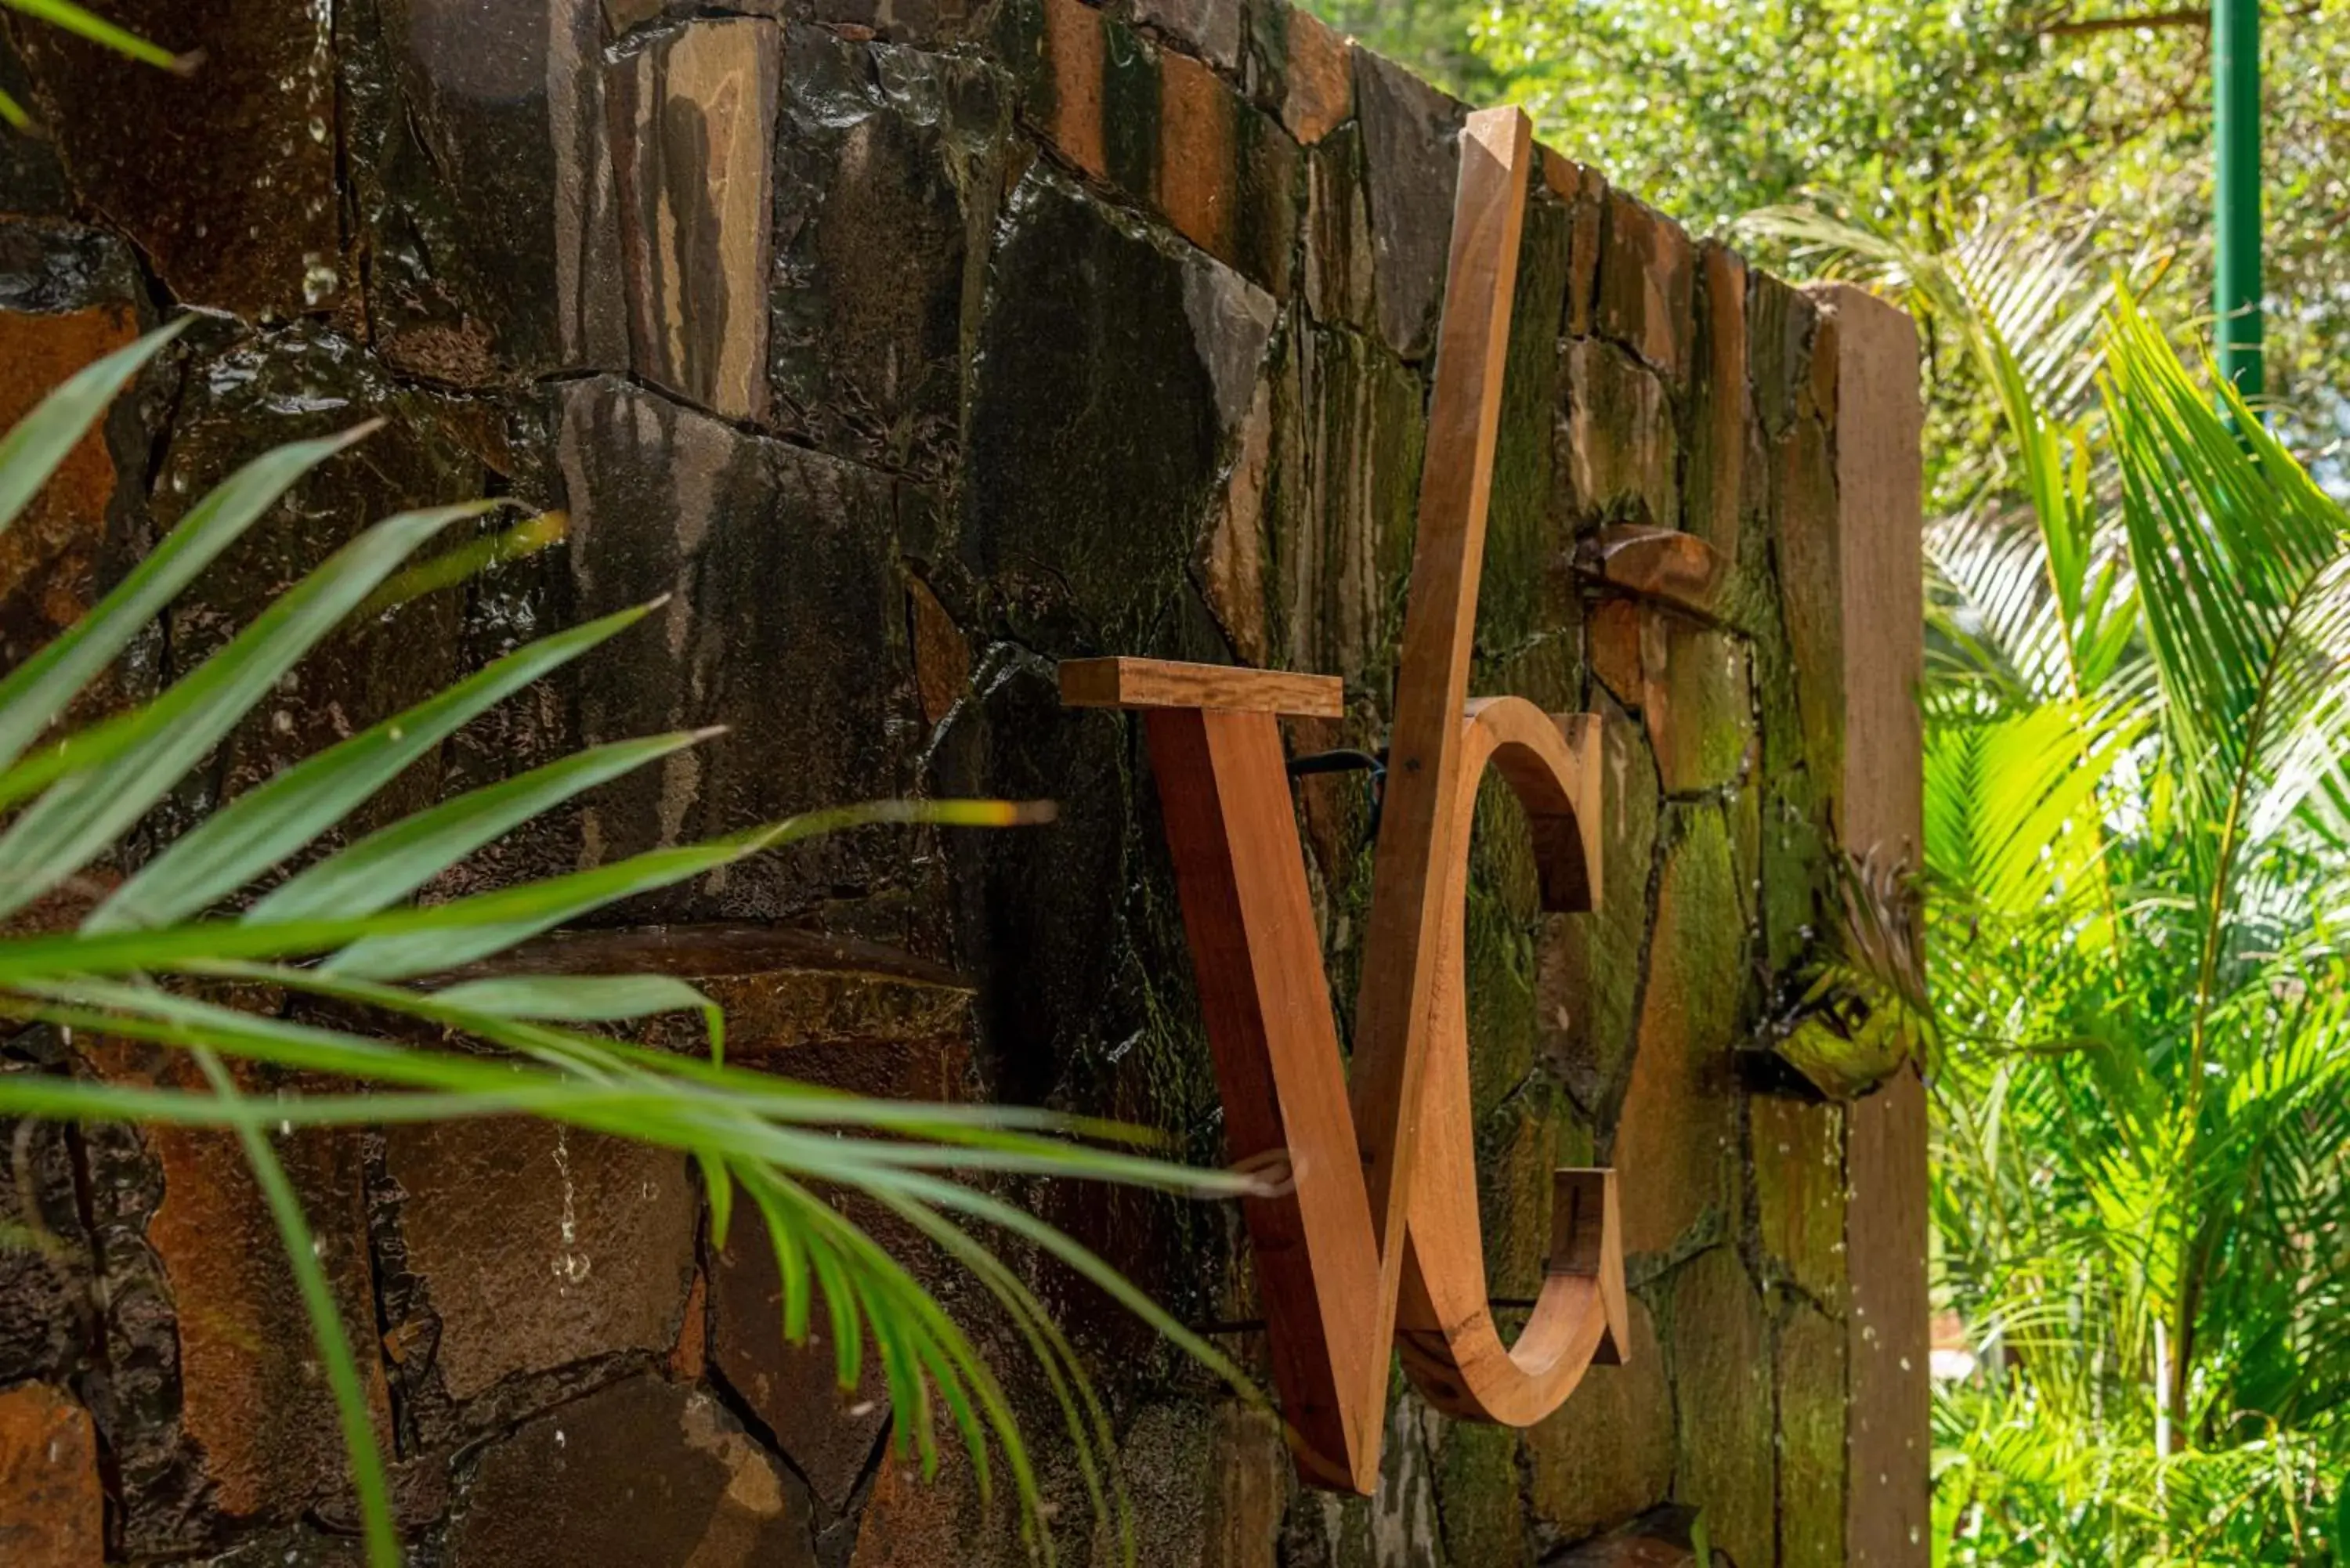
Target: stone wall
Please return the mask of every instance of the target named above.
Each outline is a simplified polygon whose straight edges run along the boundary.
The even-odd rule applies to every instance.
[[[667,608],[577,671],[472,727],[376,807],[380,818],[607,738],[712,723],[728,736],[515,836],[442,893],[869,796],[988,793],[1061,801],[1057,827],[1012,836],[852,835],[628,907],[544,962],[653,962],[701,980],[731,1006],[739,1060],[875,1093],[1035,1102],[1165,1127],[1189,1158],[1218,1159],[1218,1115],[1147,763],[1131,722],[1057,707],[1055,661],[1110,651],[1342,673],[1348,716],[1294,726],[1296,749],[1379,743],[1391,690],[1463,106],[1273,0],[748,0],[730,11],[657,0],[119,1],[113,16],[208,62],[191,81],[125,65],[8,17],[0,82],[46,117],[50,139],[0,138],[0,421],[86,359],[184,306],[205,314],[5,542],[0,642],[21,659],[241,460],[380,413],[389,426],[325,468],[160,624],[116,677],[130,695],[185,670],[343,537],[393,507],[504,493],[569,511],[569,545],[347,635],[222,749],[130,852],[294,755],[410,701],[532,634],[668,592]],[[1911,649],[1847,646],[1856,540],[1903,522],[1898,472],[1862,515],[1857,429],[1915,454],[1914,351],[1905,321],[1857,294],[1796,291],[1549,153],[1526,223],[1473,685],[1606,719],[1605,908],[1543,916],[1513,806],[1481,817],[1469,926],[1475,1089],[1492,1293],[1523,1302],[1538,1285],[1552,1166],[1607,1160],[1623,1171],[1637,1353],[1530,1432],[1449,1424],[1398,1396],[1381,1495],[1366,1503],[1299,1491],[1274,1429],[1097,1296],[1029,1262],[1108,1393],[1144,1563],[1210,1568],[1685,1561],[1690,1515],[1736,1565],[1922,1561],[1923,1324],[1863,1322],[1846,1238],[1870,1201],[1923,1216],[1904,1154],[1847,1208],[1847,1122],[1876,1115],[1780,1092],[1749,1053],[1813,944],[1856,752],[1914,774],[1915,755],[1846,715]],[[830,1347],[779,1345],[773,1270],[749,1238],[720,1250],[681,1161],[577,1134],[484,1124],[286,1140],[338,1294],[381,1342],[367,1373],[418,1561],[464,1568],[578,1564],[972,1565],[1020,1559],[1010,1520],[958,1462],[924,1488],[883,1454],[884,1409],[831,1387]],[[0,1211],[0,1561],[356,1563],[333,1417],[251,1180],[219,1137],[21,1127]],[[1236,1215],[1123,1192],[1021,1192],[1245,1359],[1263,1366]],[[1370,865],[1360,781],[1305,782],[1301,814],[1341,1008],[1350,1002]],[[1043,1459],[1064,1562],[1107,1562],[1032,1369],[993,1333]],[[11,1064],[172,1078],[172,1062],[22,1036]],[[1855,1442],[1846,1394],[1873,1379],[1901,1416]]]

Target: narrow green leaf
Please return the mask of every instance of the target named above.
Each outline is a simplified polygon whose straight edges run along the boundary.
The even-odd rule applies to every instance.
[[[19,133],[30,133],[34,123],[32,118],[14,96],[0,90],[0,120]]]
[[[698,1012],[704,1019],[713,1061],[723,1061],[724,1011],[692,986],[675,977],[651,974],[526,976],[497,977],[463,982],[432,992],[433,1000],[451,1007],[495,1017],[571,1022],[619,1022],[674,1012]]]
[[[206,566],[312,468],[376,429],[379,421],[332,436],[280,446],[246,464],[203,498],[122,582],[74,626],[0,680],[0,766],[12,765],[93,678]],[[7,486],[16,458],[9,449],[50,406],[47,403],[0,443],[0,486]],[[83,371],[86,377],[141,348],[151,353],[177,324]],[[0,494],[0,519],[14,514],[5,494]]]
[[[361,606],[358,614],[363,618],[383,612],[463,582],[492,567],[530,556],[563,541],[567,532],[567,514],[551,510],[527,518],[498,534],[465,544],[411,566],[389,581]]]
[[[105,47],[131,59],[184,75],[193,68],[195,57],[175,55],[152,42],[104,20],[68,0],[0,0],[1,5]]]
[[[138,732],[109,766],[80,771],[57,781],[1,837],[0,915],[19,909],[102,853],[190,771],[257,701],[420,543],[454,521],[480,514],[481,503],[400,514],[373,525],[269,607],[224,649],[141,711]]]
[[[646,610],[634,607],[527,645],[421,704],[305,760],[228,804],[172,846],[98,909],[82,928],[91,933],[163,925],[196,913],[244,885],[326,831],[476,715],[640,619]]]
[[[496,784],[481,787],[395,823],[304,870],[256,902],[242,918],[246,925],[287,924],[370,915],[389,908],[474,850],[578,794],[720,732],[709,730],[662,734],[592,747]]]
[[[189,317],[145,335],[72,375],[0,439],[0,532],[5,532],[133,376],[195,318]]]
[[[920,820],[992,825],[1019,820],[1003,802],[885,802],[816,812],[733,836],[642,853],[610,865],[442,906],[451,918],[431,929],[364,940],[334,955],[324,966],[329,973],[393,981],[459,968],[621,899],[675,885],[757,853],[796,840],[858,825]]]

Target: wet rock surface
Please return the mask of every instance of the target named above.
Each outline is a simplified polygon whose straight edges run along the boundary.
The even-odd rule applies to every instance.
[[[0,20],[0,81],[53,126],[49,141],[0,139],[0,423],[84,362],[185,306],[205,312],[0,541],[0,662],[14,664],[74,618],[215,483],[269,446],[383,418],[387,427],[321,465],[134,646],[101,706],[187,672],[359,528],[396,509],[493,494],[568,514],[564,545],[338,631],[133,837],[144,855],[214,804],[551,628],[658,600],[629,632],[455,736],[354,818],[358,829],[609,739],[724,728],[454,868],[428,891],[449,898],[858,800],[954,795],[1056,801],[1055,826],[996,834],[882,827],[814,840],[627,904],[505,961],[508,972],[677,974],[727,1008],[734,1064],[862,1095],[1035,1105],[1150,1125],[1195,1164],[1222,1159],[1222,1127],[1147,751],[1130,720],[1059,707],[1054,662],[1102,652],[1251,663],[1343,677],[1347,714],[1288,726],[1293,752],[1385,743],[1413,544],[1464,106],[1272,0],[353,0],[287,20],[250,0],[124,0],[115,16],[209,59],[188,81]],[[1544,914],[1520,815],[1497,786],[1475,832],[1467,951],[1480,1222],[1504,1332],[1541,1284],[1553,1168],[1614,1160],[1633,1251],[1634,1351],[1527,1433],[1454,1427],[1399,1397],[1376,1500],[1301,1491],[1269,1422],[1228,1399],[1100,1293],[1012,1249],[1104,1388],[1143,1561],[1206,1568],[1686,1563],[1692,1511],[1742,1568],[1841,1555],[1847,1341],[1842,1119],[1831,1109],[1762,1097],[1736,1067],[1764,997],[1805,955],[1822,907],[1845,742],[1834,322],[1813,301],[1547,151],[1525,217],[1475,646],[1475,690],[1603,717],[1601,907]],[[419,1560],[461,1568],[588,1563],[899,1565],[1022,1562],[1016,1513],[950,1448],[934,1485],[887,1450],[892,1412],[870,1355],[844,1391],[820,1305],[808,1345],[784,1342],[780,1281],[757,1217],[739,1205],[723,1245],[683,1154],[516,1122],[282,1139],[353,1330]],[[42,1241],[0,1251],[0,1485],[85,1563],[91,1497],[113,1562],[349,1563],[356,1517],[297,1297],[234,1144],[212,1134],[0,1127],[0,1221]],[[1230,1211],[1125,1189],[1007,1187],[1266,1376],[1249,1252]],[[1024,1417],[1065,1561],[1105,1552],[1048,1388],[970,1280],[851,1202],[972,1330]],[[1369,794],[1355,776],[1298,789],[1316,917],[1342,1023],[1357,989],[1370,877]],[[0,1045],[0,1069],[169,1075],[171,1063],[24,1035]],[[62,1480],[19,1480],[26,1431],[64,1433]],[[685,1013],[638,1032],[664,1051],[709,1049]]]

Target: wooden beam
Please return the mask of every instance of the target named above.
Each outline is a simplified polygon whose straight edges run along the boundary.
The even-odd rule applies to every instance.
[[[1835,548],[1845,727],[1844,774],[1836,783],[1835,822],[1841,847],[1864,855],[1879,848],[1916,865],[1922,835],[1922,723],[1916,693],[1922,673],[1922,412],[1916,330],[1908,316],[1858,287],[1838,284],[1807,291],[1832,320],[1836,383]],[[1847,1562],[1875,1568],[1925,1568],[1930,1556],[1930,1425],[1927,1109],[1924,1085],[1913,1066],[1847,1112],[1846,1243],[1848,1272]]]
[[[1381,830],[1377,844],[1349,1084],[1381,1268],[1376,1338],[1390,1339],[1402,1281],[1410,1183],[1399,1178],[1415,1164],[1447,878],[1455,853],[1455,805],[1462,759],[1461,717],[1466,702],[1505,361],[1533,150],[1530,120],[1506,108],[1471,115],[1462,135],[1445,301],[1439,334],[1411,576],[1402,637]]]
[[[1344,714],[1344,684],[1339,677],[1306,675],[1236,667],[1117,657],[1064,661],[1059,668],[1061,700],[1066,706],[1133,710],[1185,709],[1337,718]]]

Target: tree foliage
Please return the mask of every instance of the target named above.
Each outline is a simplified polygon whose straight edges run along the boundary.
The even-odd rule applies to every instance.
[[[2191,373],[2135,304],[2063,240],[1993,229],[1934,255],[1818,219],[1786,221],[1810,244],[1834,244],[1960,342],[2001,416],[2006,459],[1929,532],[1926,852],[1931,966],[1942,1049],[1935,1064],[1937,1293],[1967,1331],[1979,1366],[1938,1401],[1938,1532],[1950,1562],[2323,1562],[2342,1554],[2336,1514],[2350,1486],[2350,865],[2343,832],[2350,732],[2350,520],[2246,407]]]
[[[2069,231],[2095,217],[2095,244],[2110,257],[2175,252],[2174,315],[2209,311],[2210,223],[2210,35],[2201,10],[2156,0],[1952,0],[1938,5],[1859,0],[1315,0],[1324,16],[1479,101],[1517,100],[1536,116],[1543,137],[1700,232],[1723,228],[1751,210],[1816,196],[1853,220],[1938,250],[1978,224],[2037,208],[2045,225]],[[2330,439],[2350,374],[2350,289],[2340,266],[2339,235],[2350,216],[2350,0],[2292,0],[2262,6],[2271,392]],[[2164,18],[2160,26],[2111,26],[2137,15]]]

